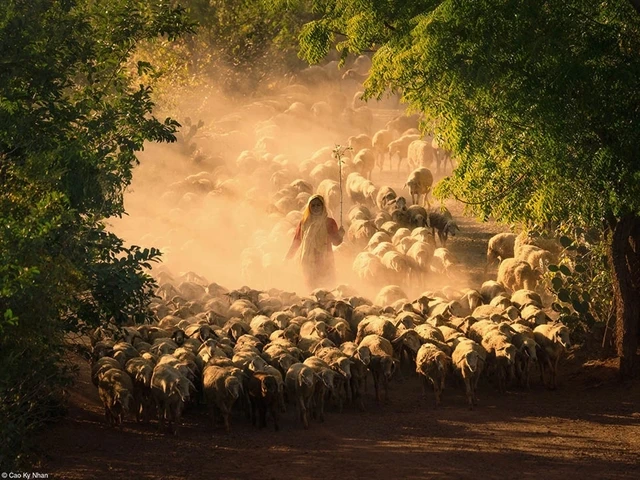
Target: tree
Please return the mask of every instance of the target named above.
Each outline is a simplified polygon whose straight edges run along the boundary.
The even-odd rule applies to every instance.
[[[465,200],[469,209],[483,217],[492,216],[500,220],[540,224],[567,221],[576,226],[600,229],[609,246],[609,260],[617,309],[617,342],[621,376],[628,377],[637,372],[637,352],[640,318],[640,155],[640,87],[640,18],[631,2],[546,1],[538,0],[523,2],[514,0],[374,2],[363,0],[331,0],[314,2],[323,17],[304,26],[301,37],[301,51],[309,62],[318,61],[332,45],[356,53],[368,49],[375,50],[365,95],[379,97],[388,89],[400,91],[411,109],[425,113],[424,128],[436,134],[460,161],[453,175],[438,185],[436,194]]]
[[[124,245],[123,241],[105,229],[104,218],[124,215],[123,195],[132,178],[132,170],[138,162],[135,154],[149,141],[174,141],[178,123],[170,119],[159,121],[152,114],[151,88],[137,81],[152,66],[142,62],[132,65],[128,62],[140,41],[161,36],[169,40],[194,29],[182,9],[160,1],[113,0],[100,2],[88,0],[7,0],[0,5],[0,228],[0,416],[3,420],[0,450],[4,471],[19,462],[32,430],[46,420],[52,406],[59,400],[60,387],[67,384],[69,371],[64,362],[64,336],[104,322],[140,321],[149,315],[148,306],[154,282],[145,269],[160,256],[158,250]]]

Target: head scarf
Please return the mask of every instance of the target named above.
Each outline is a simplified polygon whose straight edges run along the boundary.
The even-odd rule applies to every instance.
[[[326,254],[327,250],[328,235],[327,228],[327,221],[328,215],[324,200],[321,195],[314,195],[310,197],[303,213],[301,229],[302,235],[300,253],[300,259],[304,269],[306,267],[312,269],[317,258]],[[317,215],[312,215],[310,204],[318,198],[322,203],[322,212]]]

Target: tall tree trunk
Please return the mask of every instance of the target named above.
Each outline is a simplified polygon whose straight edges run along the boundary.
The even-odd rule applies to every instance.
[[[616,224],[612,236],[610,255],[614,293],[616,304],[616,339],[617,351],[620,362],[620,374],[622,379],[627,379],[636,375],[638,367],[637,353],[640,318],[640,218],[635,215],[626,215]]]

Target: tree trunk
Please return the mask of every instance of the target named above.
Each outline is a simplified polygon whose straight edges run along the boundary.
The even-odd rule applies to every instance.
[[[640,318],[640,218],[635,215],[627,215],[618,222],[613,231],[611,243],[610,258],[614,296],[616,304],[616,345],[620,363],[619,368],[621,379],[629,379],[636,375],[638,367],[637,353]]]

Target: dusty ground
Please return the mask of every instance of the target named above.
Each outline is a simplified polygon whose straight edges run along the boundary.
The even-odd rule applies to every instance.
[[[445,391],[442,407],[434,408],[431,391],[424,399],[418,379],[409,372],[393,382],[389,404],[376,405],[371,391],[367,396],[365,413],[348,407],[341,413],[329,411],[324,425],[314,421],[306,431],[296,423],[292,407],[284,414],[279,432],[274,431],[270,422],[265,430],[256,429],[239,413],[232,419],[232,432],[226,435],[220,425],[212,428],[205,413],[197,410],[187,411],[184,424],[176,436],[159,434],[154,426],[127,422],[121,432],[105,424],[96,390],[90,381],[88,366],[83,364],[77,388],[71,395],[69,417],[48,430],[39,441],[44,459],[34,470],[50,473],[50,478],[79,479],[116,479],[120,478],[173,479],[197,478],[238,479],[364,478],[373,479],[406,478],[595,478],[599,479],[638,478],[640,446],[640,385],[620,385],[616,380],[612,362],[591,362],[585,367],[574,355],[563,365],[558,391],[548,391],[536,384],[529,392],[516,389],[500,396],[491,384],[481,386],[480,405],[473,411],[467,410],[461,387],[450,385]]]
[[[530,392],[514,388],[502,396],[491,383],[480,385],[480,404],[473,412],[467,409],[462,387],[451,381],[444,392],[442,407],[434,408],[431,391],[425,399],[415,374],[406,370],[392,382],[389,403],[377,405],[370,387],[366,397],[364,413],[347,406],[342,413],[329,409],[325,423],[313,422],[307,431],[295,422],[293,406],[282,418],[280,431],[254,429],[240,412],[234,416],[230,435],[219,426],[212,427],[205,412],[197,409],[185,413],[184,424],[176,436],[157,433],[156,425],[141,425],[128,421],[121,432],[107,427],[95,387],[91,384],[88,365],[78,359],[81,368],[77,387],[70,395],[69,417],[50,428],[40,438],[42,461],[33,468],[57,479],[201,479],[276,479],[339,478],[346,479],[483,478],[594,478],[601,479],[638,478],[640,474],[640,384],[623,385],[617,382],[613,362],[588,361],[582,354],[572,352],[562,364],[558,391],[549,391],[539,385],[538,376]],[[450,243],[450,249],[461,259],[461,272],[475,284],[481,282],[487,238],[502,228],[460,217],[461,207],[450,204],[463,232]]]

